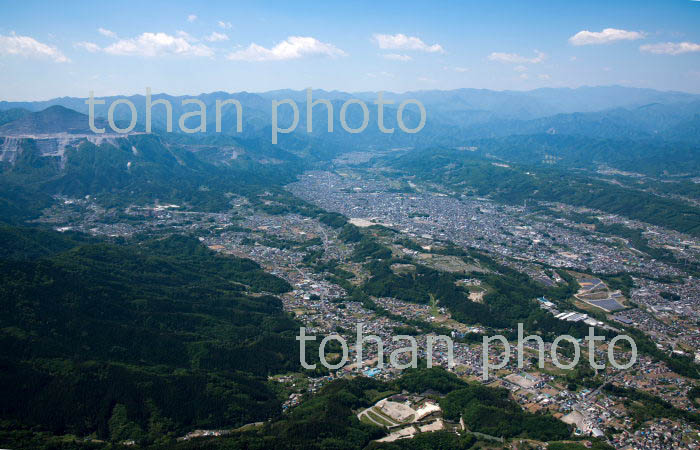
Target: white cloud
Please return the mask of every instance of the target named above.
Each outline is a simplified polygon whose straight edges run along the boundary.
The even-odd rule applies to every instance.
[[[577,46],[597,44],[604,44],[622,40],[637,40],[645,37],[644,33],[635,31],[630,31],[611,28],[607,28],[599,32],[592,32],[587,30],[583,30],[577,33],[573,36],[569,38],[569,42],[573,45]]]
[[[517,65],[519,66],[514,67],[514,70],[518,72],[526,72],[528,70],[526,66],[521,65]]]
[[[427,77],[419,77],[417,80],[424,83],[433,83],[437,82],[437,80]]]
[[[444,53],[444,49],[438,44],[429,45],[423,42],[420,38],[407,36],[403,34],[388,35],[386,34],[374,34],[373,39],[378,46],[382,49],[407,50],[412,50],[423,51],[433,53]]]
[[[192,43],[200,41],[199,40],[185,31],[179,29],[176,33],[177,36],[185,40],[189,43]]]
[[[187,21],[191,23],[197,20],[197,15],[191,14],[187,16]]]
[[[100,51],[101,49],[97,44],[90,42],[82,41],[84,42],[78,42],[73,45],[76,46],[74,47],[83,49],[91,53],[94,53]]]
[[[212,32],[210,35],[204,38],[206,41],[213,42],[225,41],[229,40],[228,34],[216,32]]]
[[[667,42],[665,43],[651,44],[639,46],[641,51],[657,54],[675,55],[692,52],[700,52],[700,44],[689,42],[683,42],[677,43]]]
[[[217,23],[220,28],[225,29],[231,29],[232,27],[232,26],[231,22],[218,21]]]
[[[0,56],[14,55],[30,57],[42,57],[49,58],[58,63],[68,62],[69,60],[61,51],[54,47],[40,42],[29,36],[19,36],[14,34],[7,36],[0,35]]]
[[[443,70],[448,71],[454,71],[460,73],[468,72],[470,70],[469,68],[461,67],[457,67],[443,66]]]
[[[386,59],[400,61],[408,61],[412,60],[412,57],[408,55],[389,53],[391,54],[387,54],[381,55]]]
[[[251,43],[247,48],[230,53],[227,58],[232,60],[255,61],[273,61],[297,59],[308,56],[328,56],[333,57],[346,56],[345,52],[331,44],[322,42],[312,37],[290,36],[286,40],[281,42],[270,48],[266,48],[255,43]]]
[[[104,36],[115,39],[118,38],[117,34],[114,32],[110,30],[100,27],[99,29],[98,27],[98,32]]]
[[[542,80],[550,80],[551,78],[551,76],[547,74],[541,74],[537,76],[539,77],[538,78]]]
[[[134,38],[120,40],[103,49],[108,54],[127,56],[140,56],[149,57],[170,55],[183,56],[213,56],[213,50],[205,45],[193,43],[193,39],[185,33],[179,32],[180,36],[173,36],[162,32],[156,33],[146,32]]]
[[[366,73],[367,77],[372,78],[384,77],[387,78],[394,78],[395,75],[393,73],[382,71],[383,72],[375,73]]]
[[[535,50],[536,56],[532,58],[524,57],[518,54],[512,53],[492,52],[487,59],[504,63],[523,64],[529,63],[534,64],[543,62],[547,57],[545,53]]]

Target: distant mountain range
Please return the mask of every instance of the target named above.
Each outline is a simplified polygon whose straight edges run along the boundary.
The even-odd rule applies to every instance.
[[[501,116],[516,116],[522,118],[531,118],[542,117],[560,113],[591,112],[617,108],[634,108],[655,103],[668,104],[678,104],[700,101],[700,95],[674,91],[664,91],[616,86],[602,86],[600,87],[560,88],[545,88],[528,91],[496,91],[483,89],[428,90],[399,93],[385,92],[385,98],[400,101],[411,98],[420,100],[426,105],[432,105],[441,111],[458,110],[489,111]],[[153,99],[166,98],[175,104],[186,98],[197,98],[209,104],[218,98],[234,98],[253,107],[257,105],[269,108],[269,100],[290,98],[299,103],[306,100],[306,90],[293,90],[285,89],[258,93],[239,92],[231,93],[220,91],[194,96],[173,96],[165,94],[154,94]],[[59,105],[81,112],[87,112],[86,98],[68,97],[61,97],[45,101],[19,102],[0,101],[0,110],[20,108],[35,112],[45,109],[50,106]],[[352,93],[340,91],[329,91],[314,89],[313,94],[314,99],[321,98],[344,101],[351,98],[357,98],[367,101],[376,99],[378,92],[362,92]],[[110,103],[118,98],[128,98],[137,105],[145,103],[145,95],[98,97]]]
[[[396,127],[396,110],[400,102],[409,98],[420,100],[427,112],[427,124],[420,133],[409,135],[398,131],[392,134],[381,133],[377,127],[376,92],[351,93],[336,91],[313,90],[313,100],[329,99],[334,105],[334,135],[327,134],[327,118],[324,105],[314,108],[313,135],[306,134],[306,91],[282,90],[259,93],[237,93],[215,92],[192,97],[155,94],[152,100],[167,99],[173,105],[173,128],[177,132],[177,120],[183,113],[194,110],[192,105],[182,106],[182,99],[191,98],[201,100],[207,107],[207,133],[215,133],[215,105],[217,100],[236,99],[243,105],[243,133],[234,133],[235,115],[233,107],[224,108],[222,116],[222,133],[244,138],[270,137],[271,129],[271,100],[293,99],[299,106],[300,116],[294,139],[318,138],[321,143],[356,147],[391,146],[463,145],[466,140],[542,133],[576,135],[599,138],[630,139],[660,139],[697,144],[700,121],[700,95],[615,86],[608,87],[552,88],[529,91],[494,91],[478,89],[436,90],[384,94],[384,98],[396,102],[385,107],[385,122],[387,127]],[[57,110],[47,108],[60,106],[85,114],[89,111],[84,98],[62,97],[40,102],[0,102],[0,135],[10,135],[24,132],[85,131],[88,125],[79,116],[59,117],[69,123],[58,122]],[[369,127],[362,133],[353,136],[344,131],[339,120],[339,111],[343,102],[351,98],[359,98],[367,103],[370,113]],[[118,98],[127,98],[137,107],[138,129],[143,129],[145,122],[145,95],[133,95],[126,97],[103,97],[107,104],[94,107],[98,118],[106,118],[107,107]],[[164,107],[155,105],[151,122],[154,130],[166,130]],[[348,124],[356,128],[362,121],[361,109],[356,106],[348,108]],[[292,121],[291,108],[284,104],[279,108],[280,126],[286,126]],[[406,126],[415,126],[419,115],[409,106],[404,112]],[[128,108],[121,106],[115,112],[115,120],[128,122],[131,118]],[[29,114],[44,111],[40,117]]]
[[[88,117],[84,114],[60,105],[54,105],[35,113],[24,109],[14,108],[7,111],[0,117],[0,136],[51,134],[65,133],[72,134],[93,134],[89,127]],[[95,125],[101,127],[105,127],[105,121],[97,118]]]

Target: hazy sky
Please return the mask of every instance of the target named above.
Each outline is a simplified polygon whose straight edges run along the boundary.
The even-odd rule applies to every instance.
[[[686,0],[640,1],[458,1],[441,3],[421,1],[266,2],[210,1],[205,2],[151,1],[12,2],[0,0],[0,100],[34,100],[65,96],[109,95],[143,93],[148,85],[156,92],[188,94],[217,91],[262,91],[274,89],[308,87],[349,91],[475,88],[527,90],[532,88],[614,84],[700,93],[700,1]]]

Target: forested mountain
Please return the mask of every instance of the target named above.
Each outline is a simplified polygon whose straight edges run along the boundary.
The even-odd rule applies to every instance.
[[[7,117],[3,118],[5,124],[0,127],[0,136],[27,135],[61,133],[75,134],[78,133],[92,133],[90,129],[87,116],[78,112],[60,105],[55,105],[37,112],[23,114],[22,110],[15,109],[6,112],[9,117],[10,113],[14,113],[15,119],[10,121]],[[101,119],[95,120],[95,125],[99,127],[105,127],[106,120]]]
[[[30,114],[30,111],[20,108],[10,108],[12,109],[0,110],[0,126],[10,122],[15,121],[21,118],[26,115]]]
[[[199,427],[214,427],[263,420],[277,413],[280,403],[275,392],[266,380],[266,375],[297,368],[299,361],[294,335],[299,326],[283,312],[280,300],[269,293],[279,293],[291,289],[286,282],[264,272],[253,261],[216,255],[193,238],[174,236],[124,246],[99,242],[79,236],[71,237],[50,232],[3,228],[0,233],[4,248],[15,248],[0,261],[2,281],[0,289],[3,313],[0,324],[3,353],[0,372],[3,419],[21,428],[37,427],[58,434],[94,435],[114,439],[137,436],[153,439]],[[23,243],[11,245],[20,235]],[[265,295],[251,295],[243,292],[259,292]]]
[[[526,135],[512,135],[504,137],[488,139],[477,139],[471,142],[475,148],[474,154],[497,159],[507,162],[571,169],[585,169],[593,172],[600,167],[614,168],[618,170],[658,177],[664,177],[669,175],[686,176],[697,173],[700,168],[700,146],[689,143],[670,142],[657,137],[643,140],[626,140],[619,137],[601,138],[593,138],[575,134],[555,134],[541,133]]]
[[[6,141],[7,146],[14,145],[15,160],[1,163],[4,195],[2,207],[8,211],[1,216],[4,221],[25,218],[30,214],[27,209],[36,211],[39,206],[31,207],[32,202],[41,202],[42,196],[60,194],[72,196],[96,195],[109,203],[119,204],[159,200],[165,202],[184,203],[206,209],[220,209],[228,205],[230,193],[244,193],[262,186],[290,181],[301,167],[299,158],[283,150],[254,142],[241,143],[231,138],[215,138],[194,143],[186,138],[169,140],[155,135],[131,135],[96,143],[81,138],[67,143],[28,139]]]

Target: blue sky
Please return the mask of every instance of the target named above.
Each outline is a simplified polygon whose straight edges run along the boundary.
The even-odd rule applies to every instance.
[[[256,92],[284,88],[302,89],[308,87],[348,91],[474,88],[525,90],[542,87],[570,87],[613,84],[700,93],[700,1],[686,0],[642,1],[554,1],[414,2],[410,1],[332,2],[242,2],[234,1],[184,2],[170,1],[66,2],[6,1],[0,2],[0,100],[34,100],[65,96],[85,96],[93,89],[96,96],[143,93],[148,85],[156,92],[187,95],[220,90]]]

